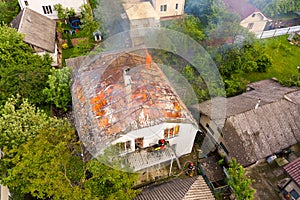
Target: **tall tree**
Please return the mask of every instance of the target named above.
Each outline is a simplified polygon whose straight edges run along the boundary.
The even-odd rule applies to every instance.
[[[296,0],[267,0],[269,1],[263,0],[250,0],[250,2],[254,4],[257,7],[265,14],[270,17],[275,17],[276,15],[283,14],[291,12],[298,12],[300,9],[300,1]]]
[[[16,31],[15,29],[11,28],[6,25],[0,25],[0,104],[2,104],[12,95],[20,94],[23,98],[27,98],[31,102],[36,104],[40,104],[44,102],[44,97],[42,93],[43,88],[45,88],[47,79],[50,72],[51,66],[52,61],[49,55],[42,57],[33,53],[33,51],[30,46],[23,42],[23,36]]]
[[[48,76],[48,82],[47,80],[48,87],[46,87],[43,91],[43,93],[46,97],[46,102],[53,104],[58,108],[64,109],[65,111],[67,110],[67,106],[70,104],[71,100],[70,84],[71,82],[71,68],[67,67],[65,67],[61,69],[52,69],[51,71],[51,75]]]
[[[137,191],[130,189],[136,180],[137,175],[112,169],[96,160],[92,160],[86,163],[82,159],[82,151],[80,142],[78,141],[74,130],[66,120],[53,118],[48,117],[26,102],[19,102],[11,99],[1,108],[0,127],[1,138],[4,131],[6,137],[0,141],[0,146],[5,155],[0,159],[1,171],[0,177],[3,184],[7,185],[14,195],[18,196],[19,199],[28,194],[39,199],[72,199],[76,200],[117,199],[132,199],[136,195]],[[19,120],[22,114],[26,115],[20,124]]]
[[[19,13],[20,9],[19,5],[18,0],[0,0],[0,11],[1,9],[0,16],[0,22],[3,22],[7,24],[11,23],[12,21],[17,15]]]
[[[246,177],[245,174],[244,168],[238,163],[237,162],[235,158],[229,163],[229,167],[227,170],[229,176],[227,180],[227,183],[234,191],[235,196],[237,200],[253,200],[254,198],[255,190],[251,188],[252,179]]]

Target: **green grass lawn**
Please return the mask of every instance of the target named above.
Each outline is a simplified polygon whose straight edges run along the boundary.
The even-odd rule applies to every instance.
[[[290,76],[298,73],[297,66],[300,66],[300,47],[295,46],[290,44],[287,40],[288,34],[283,36],[275,37],[276,38],[263,39],[261,43],[264,43],[266,47],[266,51],[267,55],[271,58],[272,63],[272,67],[269,68],[266,73],[254,73],[244,74],[242,77],[251,82],[253,82],[265,79],[274,77],[280,80],[284,79]]]

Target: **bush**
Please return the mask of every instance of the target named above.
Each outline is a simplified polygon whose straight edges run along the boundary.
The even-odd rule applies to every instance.
[[[62,44],[62,48],[65,49],[69,48],[68,47],[68,45],[69,44],[66,43]]]

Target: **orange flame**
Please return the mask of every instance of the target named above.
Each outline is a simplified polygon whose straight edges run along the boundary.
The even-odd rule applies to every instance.
[[[153,63],[151,55],[149,54],[147,50],[146,51],[146,67],[149,68],[150,68],[152,61]]]

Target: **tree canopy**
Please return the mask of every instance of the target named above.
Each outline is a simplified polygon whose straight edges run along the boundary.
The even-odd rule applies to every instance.
[[[258,8],[266,15],[270,17],[273,17],[280,14],[283,14],[291,12],[298,12],[300,9],[300,1],[296,0],[267,0],[269,1],[263,0],[250,0],[251,4],[252,3]]]
[[[48,54],[42,57],[33,53],[33,51],[30,46],[23,42],[23,36],[16,31],[15,29],[11,28],[6,25],[0,25],[0,104],[2,104],[12,95],[20,94],[23,98],[27,98],[31,102],[35,104],[40,104],[44,101],[44,97],[42,91],[46,86],[47,79],[50,72],[52,60]]]
[[[58,108],[64,109],[65,112],[67,110],[67,106],[70,104],[71,100],[70,83],[71,85],[71,74],[72,70],[68,67],[63,67],[65,68],[57,69],[51,69],[51,75],[48,76],[48,80],[47,82],[48,86],[43,90],[43,93],[46,97],[46,102],[52,103],[53,104]]]
[[[137,191],[131,189],[137,178],[136,174],[127,173],[110,168],[95,159],[87,162],[83,162],[81,145],[76,136],[73,128],[68,121],[49,117],[28,103],[28,101],[19,101],[19,99],[10,99],[0,110],[0,132],[1,134],[0,147],[4,155],[0,160],[1,170],[0,178],[2,182],[10,188],[12,194],[20,198],[28,194],[36,198],[43,199],[72,199],[76,200],[105,199],[131,199],[136,195]]]
[[[0,16],[0,22],[3,22],[7,24],[11,23],[14,18],[16,17],[20,10],[20,9],[19,5],[18,0],[1,0],[0,3],[0,11],[1,9]]]
[[[227,184],[234,190],[234,194],[237,200],[253,200],[254,198],[255,190],[251,188],[252,179],[246,177],[245,174],[244,168],[238,163],[237,162],[235,158],[229,163],[229,167],[227,170],[229,176],[227,179]]]

